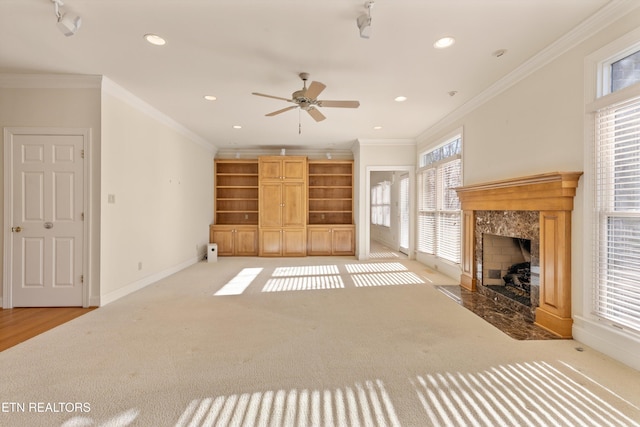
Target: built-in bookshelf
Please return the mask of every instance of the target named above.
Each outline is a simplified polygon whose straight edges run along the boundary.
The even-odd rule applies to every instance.
[[[353,224],[353,161],[330,160],[332,161],[309,161],[308,166],[308,225]]]
[[[215,163],[215,225],[258,225],[258,160],[217,159]]]

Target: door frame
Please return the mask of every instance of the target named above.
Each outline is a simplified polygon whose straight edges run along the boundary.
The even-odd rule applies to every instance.
[[[409,173],[409,250],[408,259],[415,259],[416,255],[415,246],[415,237],[414,228],[416,214],[415,207],[415,166],[366,166],[365,171],[365,192],[364,196],[365,204],[365,225],[363,229],[365,235],[363,252],[362,250],[359,259],[366,260],[370,258],[370,234],[371,220],[370,216],[371,206],[371,172],[384,171],[389,171],[398,172],[402,174]]]
[[[401,253],[408,255],[410,251],[409,247],[411,236],[411,182],[410,177],[408,173],[402,172],[398,177],[400,188],[398,200],[399,226],[398,224],[399,236],[399,242],[398,246]],[[403,223],[402,216],[402,181],[406,177],[408,185],[407,191],[408,203],[407,211],[408,216],[407,227],[408,243],[406,248],[402,246]],[[405,253],[403,249],[404,249],[408,252]]]
[[[4,189],[3,198],[4,212],[3,217],[4,221],[3,244],[3,284],[2,305],[4,309],[13,308],[12,291],[12,245],[13,233],[9,232],[12,226],[13,218],[13,137],[19,135],[65,135],[82,136],[84,153],[83,172],[83,211],[84,215],[82,245],[82,263],[83,277],[82,290],[83,294],[82,301],[85,308],[90,306],[91,272],[91,222],[90,200],[92,184],[91,179],[91,151],[92,141],[90,128],[26,127],[5,127],[3,132],[4,156]]]

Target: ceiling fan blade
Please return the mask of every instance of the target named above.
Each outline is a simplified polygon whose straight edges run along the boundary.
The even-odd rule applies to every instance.
[[[294,102],[290,99],[270,95],[259,93],[254,92],[251,94],[255,95],[270,98],[286,101],[290,102]]]
[[[326,119],[326,118],[318,109],[314,108],[309,108],[307,111],[312,118],[317,122],[319,122]]]
[[[316,99],[317,97],[326,87],[323,83],[312,81],[305,93],[305,97],[311,99]]]
[[[284,108],[280,110],[275,111],[267,114],[264,116],[274,116],[290,110],[298,108],[297,104],[296,106],[292,106]]]
[[[320,101],[319,99],[318,104],[321,107],[327,107],[350,108],[358,108],[360,104],[359,101],[344,101],[324,100]]]

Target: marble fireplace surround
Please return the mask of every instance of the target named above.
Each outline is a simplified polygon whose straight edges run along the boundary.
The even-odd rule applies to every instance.
[[[501,224],[486,225],[486,218],[496,218],[496,214],[487,216],[478,211],[503,211],[503,215],[507,217],[518,216],[512,211],[533,211],[538,213],[540,275],[539,304],[535,311],[535,324],[563,338],[572,338],[571,299],[571,213],[577,186],[582,172],[553,172],[549,173],[465,186],[456,188],[463,213],[463,237],[462,272],[459,285],[470,291],[476,291],[478,282],[478,258],[477,250],[482,233],[476,231],[477,227],[484,231],[487,227],[500,230]],[[482,218],[479,225],[477,219]]]

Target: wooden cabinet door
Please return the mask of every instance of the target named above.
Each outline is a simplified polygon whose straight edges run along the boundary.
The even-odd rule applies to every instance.
[[[282,160],[277,158],[260,158],[259,163],[259,180],[276,180],[280,181],[284,175],[282,168]]]
[[[331,234],[332,242],[332,255],[353,255],[355,252],[355,231],[353,227],[343,228],[338,227],[333,229]]]
[[[290,180],[303,181],[306,176],[305,160],[300,158],[294,159],[288,159],[286,158],[282,160],[282,166],[283,176],[284,180]]]
[[[306,256],[306,233],[304,229],[287,229],[282,231],[282,237],[283,247],[282,254],[284,256]]]
[[[218,247],[218,255],[223,256],[229,256],[234,254],[234,238],[233,227],[217,227],[213,226],[211,233],[211,243],[216,243]]]
[[[282,206],[282,184],[278,182],[276,183],[264,183],[260,186],[259,207],[259,223],[260,227],[281,227],[283,222],[282,213],[283,209]]]
[[[259,253],[260,256],[282,256],[282,229],[269,229],[265,230],[261,229],[259,233],[260,235],[259,248],[260,246]]]
[[[287,227],[304,227],[306,223],[306,212],[305,189],[304,183],[292,183],[288,182],[283,184],[282,197],[283,208],[282,221],[282,226]]]
[[[235,231],[234,246],[235,244],[235,255],[242,256],[254,256],[258,254],[257,242],[258,240],[258,232],[256,227],[248,228],[242,228],[238,227]]]
[[[331,255],[332,241],[331,233],[331,229],[327,227],[318,228],[314,227],[312,228],[308,228],[308,240],[307,245],[308,251],[308,255]]]

